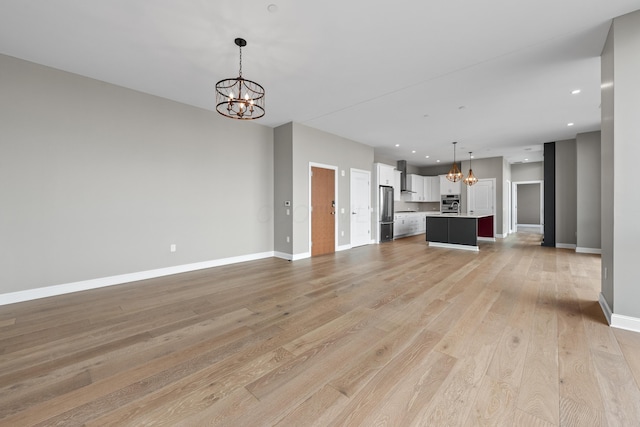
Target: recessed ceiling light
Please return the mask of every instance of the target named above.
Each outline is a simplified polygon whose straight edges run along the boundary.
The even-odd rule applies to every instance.
[[[524,160],[525,162],[529,160],[530,159],[526,158]]]
[[[430,156],[428,155],[426,155],[425,158],[430,158]]]
[[[571,93],[573,95],[579,94],[582,91],[579,89],[574,89],[576,90],[572,90]]]
[[[416,152],[416,150],[412,150],[412,153],[415,154]]]
[[[267,6],[267,10],[271,13],[276,13],[278,10],[278,6],[275,4],[270,4]]]
[[[436,160],[437,163],[441,162],[439,161],[441,160]]]
[[[399,144],[395,144],[395,147],[399,147],[401,145]]]
[[[570,126],[568,127],[573,126],[574,126],[574,123],[572,122],[568,123],[567,126]]]

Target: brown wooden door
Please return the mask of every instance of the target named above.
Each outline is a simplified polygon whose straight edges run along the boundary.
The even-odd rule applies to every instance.
[[[312,206],[311,215],[311,237],[312,241],[311,252],[312,256],[322,255],[335,252],[335,170],[327,169],[316,167],[312,167],[311,186],[311,202]]]

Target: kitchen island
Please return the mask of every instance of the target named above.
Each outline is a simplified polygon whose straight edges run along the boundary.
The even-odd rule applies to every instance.
[[[481,240],[495,241],[494,228],[494,221],[493,214],[482,215],[459,213],[428,213],[426,219],[426,240],[430,246],[452,248],[476,251],[480,250],[476,241]]]

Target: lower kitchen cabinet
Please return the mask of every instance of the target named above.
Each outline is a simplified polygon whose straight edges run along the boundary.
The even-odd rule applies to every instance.
[[[425,233],[426,229],[426,214],[418,212],[401,212],[394,215],[394,238],[398,238],[410,236]]]

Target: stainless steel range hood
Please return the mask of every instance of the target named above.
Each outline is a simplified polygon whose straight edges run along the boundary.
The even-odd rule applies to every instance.
[[[405,160],[398,160],[396,169],[401,172],[401,182],[400,180],[401,188],[401,192],[406,193],[414,193],[414,191],[411,191],[407,186],[407,161]]]

